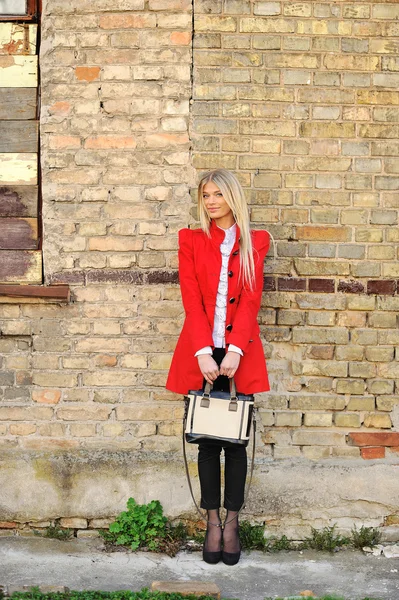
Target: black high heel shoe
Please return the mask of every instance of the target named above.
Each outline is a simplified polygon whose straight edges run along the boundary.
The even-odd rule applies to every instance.
[[[226,552],[223,548],[222,555],[222,559],[223,563],[229,566],[232,566],[238,563],[240,559],[242,547],[239,538],[239,526],[237,523],[237,534],[239,542],[239,548],[238,552],[233,552],[235,553]]]
[[[206,550],[207,539],[208,537],[209,527],[210,526],[208,525],[203,546],[203,560],[209,564],[216,564],[221,560],[222,556],[222,550],[216,551],[210,551]],[[211,524],[210,525],[213,526],[218,527],[222,527],[221,523],[217,525]]]

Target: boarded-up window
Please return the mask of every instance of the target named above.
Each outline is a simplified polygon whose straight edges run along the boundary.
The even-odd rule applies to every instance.
[[[36,14],[34,3],[30,0],[0,0],[0,210],[0,283],[42,283],[42,260],[39,242],[38,165],[38,81],[37,24],[32,22]],[[26,17],[22,22],[18,15]]]

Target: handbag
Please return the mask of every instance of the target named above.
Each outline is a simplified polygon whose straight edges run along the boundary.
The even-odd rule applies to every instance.
[[[213,391],[211,384],[207,382],[204,390],[189,391],[186,401],[185,439],[189,443],[201,443],[214,440],[228,442],[247,446],[249,441],[254,405],[254,395],[237,394],[234,379],[231,379],[230,392],[218,391]]]
[[[253,395],[237,394],[234,379],[232,379],[230,392],[212,391],[212,386],[207,381],[204,390],[189,391],[185,399],[185,409],[183,419],[182,439],[183,445],[183,454],[188,485],[192,499],[198,513],[204,521],[209,522],[200,509],[195,499],[192,487],[187,459],[185,443],[203,443],[215,441],[234,443],[247,446],[249,441],[252,424],[253,432],[252,457],[249,480],[243,504],[238,513],[245,508],[253,476],[256,444],[256,419]]]

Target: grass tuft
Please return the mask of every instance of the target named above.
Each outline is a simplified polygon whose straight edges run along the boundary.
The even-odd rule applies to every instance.
[[[336,524],[332,525],[334,526],[324,528],[320,530],[316,530],[315,528],[311,528],[312,536],[305,539],[303,546],[305,548],[309,548],[321,551],[326,551],[333,552],[338,550],[344,546],[347,546],[351,544],[351,540],[349,537],[345,537],[335,533]]]
[[[361,549],[365,546],[369,546],[371,547],[377,545],[381,540],[382,534],[378,529],[370,527],[366,527],[362,526],[359,531],[355,525],[351,532],[352,536],[352,543],[355,548]]]

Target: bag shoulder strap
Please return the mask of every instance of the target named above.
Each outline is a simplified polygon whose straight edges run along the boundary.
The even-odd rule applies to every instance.
[[[195,499],[192,486],[188,465],[186,451],[185,429],[187,416],[185,410],[183,421],[182,436],[183,454],[186,474],[188,485],[193,502],[200,517],[207,523],[213,525],[204,515],[201,511]],[[245,508],[248,497],[253,476],[256,441],[256,426],[255,409],[254,407],[252,416],[253,430],[253,434],[252,453],[250,473],[249,479],[244,498],[243,504],[237,514],[233,519],[225,522],[224,525],[234,520],[241,512]]]

